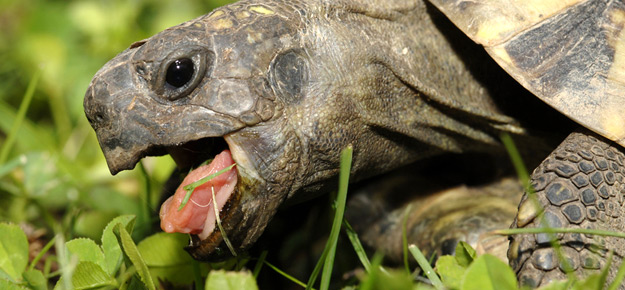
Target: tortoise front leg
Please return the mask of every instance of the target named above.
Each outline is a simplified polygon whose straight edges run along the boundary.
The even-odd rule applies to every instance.
[[[386,261],[401,264],[404,251],[402,247],[402,236],[405,231],[409,244],[416,244],[428,258],[454,254],[458,241],[466,241],[481,254],[489,253],[507,261],[506,254],[508,243],[507,237],[491,235],[492,231],[508,227],[515,217],[522,187],[516,178],[499,178],[489,183],[469,186],[463,185],[445,186],[433,180],[422,177],[411,171],[407,170],[379,180],[373,180],[366,186],[355,189],[352,193],[346,211],[346,217],[365,244],[384,253]]]
[[[625,190],[624,178],[625,173],[623,149],[614,143],[589,131],[571,133],[533,172],[531,180],[539,207],[527,193],[522,198],[517,216],[511,227],[540,227],[541,223],[556,228],[580,228],[623,231],[625,226],[625,213],[623,205]],[[549,234],[543,234],[512,235],[508,255],[511,266],[516,270],[520,283],[534,287],[544,285],[553,280],[565,279],[566,264],[575,273],[582,277],[599,271],[605,267],[609,256],[609,251],[615,251],[607,281],[613,279],[622,260],[625,248],[625,240],[612,237],[605,237],[573,233],[555,235],[567,263],[562,263],[551,246]]]

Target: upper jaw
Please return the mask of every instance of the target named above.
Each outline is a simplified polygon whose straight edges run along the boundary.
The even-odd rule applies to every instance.
[[[96,129],[97,136],[111,173],[115,174],[123,170],[132,169],[141,158],[148,156],[156,156],[174,152],[179,148],[192,141],[213,137],[221,137],[244,126],[244,125],[233,118],[215,113],[202,107],[193,106],[184,108],[175,108],[169,111],[181,111],[172,113],[170,117],[161,115],[150,119],[154,111],[147,108],[142,112],[126,118],[117,118],[111,121],[118,124],[109,125],[120,129],[114,131],[101,128]],[[179,163],[186,163],[180,159]],[[185,167],[190,167],[183,164],[179,164]]]
[[[112,174],[116,174],[121,171],[133,169],[140,159],[147,156],[157,156],[174,153],[171,157],[175,157],[175,152],[187,144],[189,139],[181,138],[172,138],[173,140],[164,142],[150,137],[157,137],[146,134],[148,132],[140,132],[145,128],[129,126],[123,126],[130,131],[137,131],[132,138],[133,132],[126,132],[117,138],[98,135],[98,138],[109,168]],[[199,134],[195,133],[190,140],[199,140],[210,137],[220,137],[224,135],[220,133],[210,134]],[[196,164],[189,164],[190,161],[178,160],[179,169],[187,169]],[[146,142],[137,143],[136,139],[146,140]],[[199,157],[193,160],[197,161],[200,158],[204,160],[209,159],[204,156],[204,158]]]
[[[176,104],[160,102],[143,86],[141,81],[135,78],[130,64],[108,67],[96,75],[85,96],[84,105],[86,116],[94,129],[110,170],[113,175],[123,170],[132,169],[141,158],[147,156],[167,154],[166,149],[176,147],[191,141],[211,137],[221,137],[245,127],[244,123],[233,117],[200,105],[188,104]],[[117,57],[116,62],[129,62],[130,53],[122,53]]]

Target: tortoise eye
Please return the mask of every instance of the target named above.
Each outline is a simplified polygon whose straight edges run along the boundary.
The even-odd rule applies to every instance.
[[[188,96],[193,92],[205,77],[211,72],[206,70],[211,67],[214,57],[213,53],[200,46],[189,45],[181,49],[174,50],[161,61],[155,78],[151,79],[153,89],[155,93],[164,99],[170,101],[175,101]],[[136,71],[141,75],[141,68]]]
[[[194,65],[192,60],[188,58],[182,58],[176,60],[170,64],[167,70],[166,77],[166,83],[171,86],[175,88],[179,88],[184,86],[192,79],[194,72]]]

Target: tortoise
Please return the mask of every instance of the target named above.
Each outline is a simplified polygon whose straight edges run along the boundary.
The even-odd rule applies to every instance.
[[[451,249],[457,238],[445,238],[447,233],[481,233],[492,224],[512,223],[512,227],[541,227],[541,219],[553,227],[623,230],[625,115],[624,81],[625,73],[624,41],[625,5],[620,1],[582,1],[338,0],[242,0],[132,44],[97,72],[85,95],[84,109],[97,137],[112,174],[132,168],[144,156],[171,154],[181,173],[197,166],[160,210],[163,230],[191,233],[188,251],[197,260],[219,259],[230,254],[223,236],[227,236],[234,253],[248,249],[259,237],[281,205],[310,198],[335,187],[341,149],[352,144],[354,152],[351,181],[359,181],[412,164],[435,164],[419,172],[437,171],[446,176],[453,169],[448,160],[474,155],[467,164],[477,172],[490,155],[495,159],[505,154],[499,135],[510,134],[529,160],[541,160],[530,178],[541,208],[535,205],[521,187],[503,179],[492,184],[463,191],[462,197],[442,204],[461,206],[448,212],[478,213],[472,219],[465,215],[450,224],[434,226],[431,218],[412,221],[411,240],[430,239],[441,243],[425,250]],[[545,233],[511,236],[507,256],[523,285],[537,286],[566,277]],[[619,265],[625,250],[619,239],[576,234],[556,234],[571,269],[585,275],[606,266],[609,250],[614,252],[613,265]],[[398,246],[387,230],[396,227],[397,221],[382,210],[368,213],[358,209],[356,213],[371,230],[362,235],[371,245],[386,248],[391,255]],[[404,199],[419,191],[418,178],[409,178],[393,186],[372,186],[363,191],[396,192]],[[218,170],[227,172],[196,189],[190,202],[178,212],[187,185]],[[482,194],[520,205],[511,207],[469,201]],[[372,208],[373,199],[355,198],[355,208]],[[214,230],[216,203],[224,230]],[[426,203],[425,212],[439,214],[440,204]],[[508,219],[498,217],[498,212],[512,212]],[[613,266],[608,277],[617,275]],[[214,157],[210,165],[199,165]]]

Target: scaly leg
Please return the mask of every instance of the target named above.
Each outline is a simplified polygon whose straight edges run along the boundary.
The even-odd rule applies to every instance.
[[[522,199],[517,216],[511,227],[540,227],[543,215],[545,223],[552,227],[563,228],[581,228],[623,231],[625,226],[624,196],[625,192],[624,178],[625,173],[623,148],[593,133],[585,131],[572,133],[536,168],[531,177],[531,181],[539,204],[544,208],[544,212],[525,194]],[[565,263],[561,263],[550,243],[549,234],[526,234],[512,236],[508,256],[510,263],[516,271],[521,283],[533,287],[544,285],[553,280],[565,279]],[[570,269],[584,276],[604,268],[607,262],[609,251],[614,251],[614,255],[608,281],[614,278],[618,266],[621,262],[625,249],[625,239],[579,234],[554,234]]]

